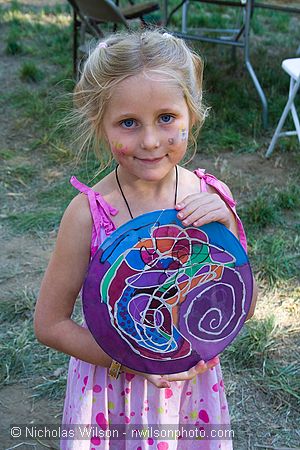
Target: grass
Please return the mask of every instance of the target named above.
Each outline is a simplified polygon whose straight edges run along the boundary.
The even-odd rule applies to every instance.
[[[35,83],[42,80],[44,76],[43,72],[40,70],[38,68],[33,62],[29,61],[24,63],[23,64],[20,71],[20,77],[22,81],[33,82]]]
[[[293,404],[297,409],[300,404],[300,386],[299,375],[300,365],[299,361],[295,361],[292,363],[281,367],[274,361],[265,365],[264,372],[257,375],[256,380],[261,383],[261,388],[274,398],[274,397],[289,404]]]
[[[71,16],[68,4],[44,7],[26,5],[15,1],[8,7],[0,7],[0,19],[3,25],[6,58],[14,65],[12,89],[6,89],[1,93],[0,104],[2,108],[10,107],[9,129],[11,137],[1,145],[0,195],[3,202],[3,227],[9,238],[43,233],[56,232],[63,211],[75,192],[67,183],[73,173],[82,181],[92,184],[98,168],[97,159],[89,152],[79,164],[75,164],[71,130],[58,126],[70,107],[71,101],[68,95],[73,89],[72,68]],[[244,417],[246,406],[243,395],[245,390],[249,403],[258,394],[258,406],[253,403],[253,411],[258,410],[265,430],[275,421],[279,428],[273,432],[273,442],[282,447],[288,441],[283,441],[283,417],[292,424],[299,404],[299,345],[296,322],[299,312],[299,289],[295,288],[299,280],[300,187],[298,169],[300,162],[298,143],[295,139],[282,139],[270,162],[274,164],[274,170],[290,157],[289,173],[283,184],[276,180],[266,183],[264,179],[251,178],[250,188],[247,174],[239,179],[233,168],[227,166],[230,186],[233,180],[237,186],[236,192],[240,200],[239,211],[248,232],[250,258],[261,288],[258,318],[250,321],[234,344],[228,348],[222,357],[224,370],[228,375],[228,397],[239,428],[246,429],[251,425],[251,434],[256,432],[257,423],[251,422],[251,415]],[[236,159],[254,154],[263,154],[287,97],[289,81],[280,68],[280,61],[298,45],[300,21],[287,14],[258,10],[252,22],[251,53],[254,65],[269,100],[271,128],[263,131],[261,117],[261,107],[249,76],[243,68],[241,52],[237,51],[237,61],[233,62],[230,49],[202,43],[193,44],[202,55],[205,63],[204,99],[211,108],[210,115],[199,139],[199,155],[216,163],[231,154]],[[32,327],[32,316],[37,294],[28,288],[14,293],[9,300],[0,302],[0,321],[4,324],[0,332],[0,378],[2,385],[23,381],[35,386],[33,393],[34,397],[62,398],[66,380],[66,356],[42,346],[35,339]],[[200,5],[191,3],[195,25],[219,27],[227,25],[229,20],[228,13],[219,7]],[[268,407],[273,421],[268,422],[260,410],[260,402]],[[172,26],[181,24],[181,16],[178,12],[172,20]],[[289,322],[279,321],[284,312],[289,318]],[[235,22],[237,10],[229,19]],[[81,314],[77,311],[74,316],[79,320]]]
[[[279,231],[271,235],[268,234],[259,236],[258,238],[251,242],[252,263],[256,267],[257,277],[261,280],[267,280],[271,286],[284,280],[290,279],[298,275],[298,269],[295,263],[299,256],[299,240],[295,237],[290,237]]]
[[[5,51],[7,55],[12,55],[12,56],[20,54],[22,54],[24,51],[23,47],[19,40],[19,37],[14,33],[10,33],[7,38],[6,41],[6,46]]]
[[[15,300],[0,301],[0,321],[9,325],[5,330],[2,326],[0,334],[0,350],[1,354],[0,367],[0,386],[14,383],[19,380],[29,379],[33,379],[35,383],[33,396],[38,397],[48,395],[55,398],[61,398],[64,392],[67,372],[66,365],[68,358],[67,356],[54,350],[40,345],[35,338],[33,328],[33,313],[36,300],[36,294],[25,287],[25,291],[15,293]],[[81,322],[81,312],[79,306],[77,305],[74,312],[74,320]],[[38,384],[36,380],[40,380]]]
[[[234,365],[233,370],[247,370],[250,368],[257,368],[262,369],[269,355],[276,347],[276,336],[277,328],[274,316],[271,316],[262,321],[252,320],[246,324],[241,334],[233,344],[224,351],[223,360],[226,365]]]
[[[259,385],[262,390],[274,400],[276,399],[287,404],[293,405],[297,409],[300,405],[300,381],[298,376],[300,367],[299,360],[299,350],[294,354],[291,362],[283,361],[279,365],[276,356],[279,350],[281,340],[285,332],[276,324],[276,320],[274,316],[270,316],[263,320],[252,320],[246,324],[241,334],[231,346],[226,349],[222,356],[223,367],[231,373],[240,373],[243,377],[250,373],[254,382]]]
[[[66,374],[65,365],[67,360],[67,356],[45,347],[41,347],[35,338],[32,327],[32,316],[30,319],[14,324],[14,330],[6,331],[6,333],[1,332],[1,341],[3,342],[0,346],[1,353],[0,370],[0,385],[5,385],[13,383],[19,380],[30,379],[34,376],[35,381],[43,377],[48,380],[48,385],[54,384],[64,376],[64,384],[66,380]],[[64,371],[58,371],[56,370],[64,366]],[[56,393],[57,396],[62,395],[62,390]],[[39,389],[36,389],[36,395],[40,394]],[[56,372],[58,375],[56,378]]]
[[[260,230],[264,228],[268,225],[275,224],[278,220],[278,211],[275,206],[268,192],[260,192],[257,196],[252,199],[241,211],[241,216],[246,227],[254,226],[256,230]]]
[[[276,204],[279,208],[287,210],[294,210],[292,211],[299,209],[300,205],[300,186],[292,181],[283,189],[278,191],[276,200]]]
[[[14,230],[18,233],[34,232],[43,231],[51,231],[58,228],[63,212],[63,207],[58,210],[38,210],[30,212],[21,212],[12,214],[8,214],[5,219]]]
[[[33,181],[34,178],[37,174],[37,169],[33,166],[26,163],[27,164],[22,164],[15,166],[11,166],[7,165],[5,168],[5,176],[7,185],[13,186],[16,182],[24,186],[28,185],[29,183]]]

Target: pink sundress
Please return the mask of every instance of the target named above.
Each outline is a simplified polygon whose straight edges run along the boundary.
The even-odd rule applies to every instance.
[[[158,389],[141,376],[123,372],[117,380],[110,377],[107,368],[93,365],[75,358],[71,356],[70,362],[62,423],[64,427],[80,424],[93,425],[102,430],[116,426],[143,426],[147,429],[152,425],[163,425],[163,429],[173,427],[210,426],[217,431],[223,428],[230,431],[230,420],[220,364],[189,381],[171,382],[171,388]],[[213,437],[213,439],[190,438],[167,439],[163,436],[154,436],[150,433],[139,439],[111,439],[94,435],[80,439],[61,439],[60,450],[104,450],[108,449],[127,450],[232,450],[232,440]],[[101,195],[72,177],[71,184],[88,197],[93,223],[91,246],[91,256],[93,256],[103,240],[116,229],[110,216],[116,215],[118,211],[106,202]],[[246,239],[242,224],[235,211],[235,202],[224,189],[221,184],[214,176],[207,174],[201,169],[194,171],[200,179],[201,191],[207,191],[207,184],[214,187],[236,216],[242,245],[246,250]]]

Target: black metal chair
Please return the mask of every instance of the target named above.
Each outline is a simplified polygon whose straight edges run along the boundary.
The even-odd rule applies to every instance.
[[[73,72],[76,77],[78,66],[78,49],[85,53],[85,38],[87,33],[96,38],[101,38],[105,36],[100,24],[109,23],[113,24],[113,31],[117,29],[117,24],[121,24],[128,29],[130,28],[129,21],[133,19],[140,19],[142,25],[147,26],[144,16],[159,9],[159,4],[155,1],[134,4],[133,0],[129,0],[129,5],[123,9],[111,0],[68,0],[73,9]],[[78,32],[81,35],[78,42]]]
[[[177,36],[189,40],[196,40],[213,43],[231,45],[234,49],[238,47],[243,49],[244,55],[245,65],[250,75],[261,101],[263,110],[263,121],[264,127],[267,127],[268,108],[267,99],[250,61],[250,54],[249,50],[250,40],[250,22],[254,7],[254,0],[183,0],[168,14],[168,0],[164,0],[163,11],[164,22],[167,26],[172,16],[182,7],[182,15],[181,32],[173,32]],[[203,28],[196,30],[188,27],[188,12],[189,4],[194,2],[199,3],[239,8],[242,12],[242,19],[240,25],[235,29],[211,29]]]
[[[300,13],[300,9],[289,5],[277,5],[270,3],[262,3],[255,0],[179,0],[176,6],[168,13],[168,4],[169,0],[163,0],[163,23],[166,27],[175,13],[182,8],[182,15],[181,32],[172,32],[177,36],[181,37],[188,40],[196,40],[213,43],[229,45],[235,48],[239,47],[243,49],[245,65],[253,82],[262,104],[263,114],[263,124],[265,128],[267,127],[268,115],[268,110],[267,99],[250,60],[250,25],[252,14],[256,8],[261,8],[280,11],[290,13]],[[222,6],[239,8],[242,12],[242,20],[239,27],[233,30],[215,29],[205,29],[195,30],[188,27],[188,12],[189,4],[194,2],[204,4],[209,4]]]

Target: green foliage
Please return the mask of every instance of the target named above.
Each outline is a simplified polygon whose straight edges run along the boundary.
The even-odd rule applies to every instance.
[[[34,335],[32,320],[32,312],[29,320],[16,320],[21,318],[18,315],[14,320],[14,329],[4,330],[0,333],[0,350],[1,354],[0,365],[0,385],[16,382],[18,380],[34,376],[38,377],[43,375],[48,378],[48,384],[56,383],[57,378],[64,379],[64,385],[66,380],[66,368],[56,376],[56,370],[66,365],[67,356],[56,351],[42,346],[37,341]],[[62,389],[54,393],[57,395],[63,395]]]
[[[18,0],[11,0],[11,10],[14,11],[20,11],[21,7],[21,6]]]
[[[33,180],[37,173],[37,169],[31,164],[26,163],[19,165],[15,166],[11,165],[6,165],[0,172],[5,171],[4,178],[7,186],[13,186],[17,183],[26,186]]]
[[[63,182],[65,183],[51,185],[44,189],[40,190],[37,194],[37,199],[40,206],[53,206],[53,207],[57,206],[57,200],[60,199],[60,202],[64,202],[67,205],[71,200],[74,196],[74,189],[69,183]]]
[[[23,53],[23,47],[19,40],[19,37],[14,33],[10,33],[7,38],[6,41],[6,46],[5,51],[7,55],[17,55]]]
[[[260,279],[265,279],[272,285],[283,280],[286,280],[297,275],[298,271],[295,261],[299,252],[299,241],[297,237],[293,238],[293,236],[283,234],[280,230],[271,234],[259,235],[255,238],[252,238],[250,242],[251,250],[251,257],[253,265],[256,269],[257,274]]]
[[[26,62],[24,62],[21,68],[20,73],[20,77],[23,81],[32,82],[36,83],[37,82],[42,80],[44,76],[43,72],[39,69],[38,68],[34,62],[30,61]]]
[[[241,216],[246,226],[255,226],[256,230],[260,230],[268,225],[276,223],[278,219],[278,211],[277,211],[269,193],[261,192],[255,197],[247,204],[241,209]]]
[[[300,189],[299,184],[291,183],[290,183],[283,189],[277,192],[276,205],[280,208],[290,210],[295,210],[300,207]]]
[[[36,297],[34,293],[25,289],[19,293],[17,297],[12,300],[6,300],[0,302],[0,320],[2,323],[7,322],[12,323],[18,320],[24,320],[32,318],[32,314],[36,300]]]
[[[294,404],[296,408],[300,406],[300,383],[299,374],[300,364],[297,358],[297,354],[294,355],[293,362],[280,362],[276,359],[276,355],[280,341],[282,332],[276,324],[274,316],[271,316],[263,320],[258,320],[252,319],[246,323],[242,332],[231,346],[226,349],[222,356],[222,362],[224,367],[231,372],[237,372],[243,374],[248,373],[255,384],[259,386],[262,390],[270,395],[273,399],[277,398],[280,402],[284,401],[288,404]]]
[[[13,158],[14,158],[15,154],[13,150],[6,148],[2,148],[4,149],[0,149],[0,160],[9,160]]]
[[[18,233],[43,231],[48,231],[48,232],[57,228],[60,222],[63,210],[63,208],[52,210],[38,210],[30,212],[20,212],[8,215],[5,219],[14,230]]]
[[[241,369],[246,370],[250,368],[263,368],[267,359],[272,351],[276,348],[276,334],[277,328],[275,322],[275,318],[272,316],[264,320],[257,320],[253,319],[246,323],[242,332],[233,344],[224,351],[222,358],[225,364],[230,365],[236,369]]]
[[[300,364],[298,360],[295,361],[287,365],[280,366],[276,361],[270,361],[264,368],[264,372],[256,375],[257,382],[262,384],[263,389],[273,397],[277,397],[280,402],[284,401],[291,404],[294,404],[295,408],[300,408],[300,380],[299,376],[300,368]]]
[[[0,328],[0,386],[20,380],[35,377],[35,379],[44,379],[39,383],[35,383],[34,392],[34,397],[38,397],[46,395],[53,398],[60,398],[64,395],[67,372],[67,364],[68,356],[46,347],[40,344],[35,337],[33,327],[33,315],[36,297],[32,291],[26,289],[20,292],[15,292],[15,297],[9,300],[0,302],[0,322],[5,323],[10,326]],[[76,322],[81,322],[81,310],[78,305],[75,305],[73,317]]]

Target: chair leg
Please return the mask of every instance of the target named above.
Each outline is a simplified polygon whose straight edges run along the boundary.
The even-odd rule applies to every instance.
[[[252,3],[250,0],[246,2],[244,16],[244,22],[245,26],[244,33],[244,54],[245,64],[247,69],[254,84],[256,90],[260,98],[262,104],[263,112],[262,117],[263,123],[263,127],[266,129],[268,125],[268,106],[266,97],[261,85],[257,77],[253,67],[250,61],[250,24]]]
[[[185,0],[182,7],[182,33],[187,33],[187,19],[189,4],[189,0]]]
[[[300,142],[300,127],[299,118],[295,106],[294,101],[291,106],[291,111],[294,123],[298,138],[299,144]],[[291,95],[293,89],[296,82],[295,80],[291,79],[290,88],[290,94],[288,95]]]
[[[291,109],[292,106],[297,92],[300,84],[300,77],[298,77],[297,81],[294,83],[292,89],[290,89],[290,92],[288,101],[285,107],[276,129],[272,139],[269,147],[265,155],[266,158],[270,157],[272,153],[277,141],[288,114]]]

